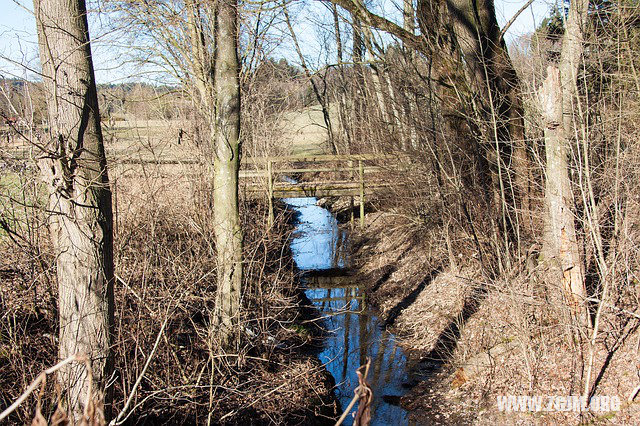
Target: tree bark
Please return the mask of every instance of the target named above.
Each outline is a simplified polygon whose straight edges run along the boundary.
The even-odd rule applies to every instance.
[[[563,95],[561,72],[556,67],[550,66],[547,71],[547,77],[540,92],[540,99],[545,119],[545,127],[544,131],[546,158],[546,171],[545,200],[547,211],[545,247],[544,251],[547,257],[557,259],[561,269],[563,290],[573,312],[578,314],[586,298],[583,268],[576,233],[572,208],[574,199],[571,189],[568,168],[568,141],[562,123],[563,117],[562,99]]]
[[[583,51],[582,31],[587,15],[589,0],[576,0],[571,3],[558,67],[548,66],[547,77],[540,91],[539,96],[545,124],[546,175],[545,200],[547,209],[546,234],[544,251],[548,257],[557,259],[561,269],[563,290],[574,314],[584,322],[588,320],[585,303],[586,293],[584,278],[584,268],[577,239],[574,217],[572,210],[574,202],[569,173],[569,145],[573,116],[573,100],[576,93],[577,72]]]
[[[506,172],[514,171],[511,178],[503,177],[503,184],[506,188],[506,202],[523,212],[527,212],[530,207],[530,191],[531,169],[525,141],[524,120],[524,110],[520,94],[519,79],[511,61],[496,18],[493,0],[472,1],[468,0],[451,0],[446,3],[452,19],[452,24],[455,40],[462,52],[467,66],[467,77],[471,85],[476,88],[478,95],[477,102],[492,128],[488,133],[498,147],[498,158],[505,166],[510,165],[514,166]],[[515,185],[515,199],[509,195],[511,179]],[[529,215],[522,215],[521,219],[529,226]]]
[[[236,330],[239,319],[242,278],[242,246],[243,238],[239,214],[238,191],[238,184],[240,160],[240,93],[238,47],[238,25],[237,2],[233,0],[220,0],[217,18],[217,42],[215,72],[216,109],[214,127],[212,131],[215,141],[214,178],[214,212],[218,273],[215,325],[219,328],[219,337],[223,346],[230,347],[234,342],[233,334]]]
[[[113,286],[113,234],[112,205],[103,140],[84,0],[34,0],[34,4],[43,74],[43,84],[47,95],[47,107],[50,130],[50,140],[47,154],[40,165],[50,193],[50,230],[56,254],[59,306],[59,356],[62,360],[76,353],[85,353],[91,360],[91,375],[101,392],[114,367],[111,348],[114,309]],[[75,365],[62,368],[59,378],[65,392],[70,413],[77,421],[82,414],[89,384],[89,376],[84,365]],[[107,388],[104,401],[109,407],[111,392]]]
[[[403,28],[409,33],[413,35],[415,32],[415,12],[413,4],[413,0],[403,0]]]

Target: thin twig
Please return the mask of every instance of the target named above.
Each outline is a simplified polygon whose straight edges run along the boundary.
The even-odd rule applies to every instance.
[[[354,389],[354,396],[344,411],[341,416],[335,424],[335,426],[340,426],[346,418],[355,404],[361,396],[361,391],[363,387],[359,386]],[[367,378],[370,366],[371,360],[368,358],[367,363],[364,367],[365,367],[365,371],[363,381]],[[359,370],[363,367],[361,366],[358,370]]]
[[[74,354],[50,368],[45,370],[41,373],[38,376],[29,386],[21,396],[10,406],[1,413],[0,414],[0,422],[19,407],[30,394],[45,380],[47,375],[54,373],[66,365],[73,362],[84,363],[86,364],[88,361],[86,356],[81,354]],[[87,367],[87,371],[90,372],[90,368]]]
[[[532,4],[534,0],[528,0],[511,18],[505,25],[502,29],[500,33],[499,39],[502,40],[506,32],[516,20],[519,16],[522,13]]]
[[[124,406],[116,418],[112,420],[109,424],[109,426],[113,426],[121,424],[127,419],[125,418],[123,419],[131,403],[142,380],[145,375],[148,368],[152,360],[159,345],[160,340],[163,335],[165,329],[168,322],[169,315],[167,314],[159,332],[158,332],[153,348],[149,355],[141,372],[136,381]]]

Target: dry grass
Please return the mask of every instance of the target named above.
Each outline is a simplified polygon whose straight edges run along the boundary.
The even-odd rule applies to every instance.
[[[302,350],[307,338],[300,323],[298,294],[291,258],[281,247],[287,243],[289,229],[282,219],[267,237],[261,217],[264,207],[254,202],[244,205],[247,267],[242,325],[241,345],[231,354],[221,353],[209,333],[209,318],[212,311],[215,291],[215,251],[211,218],[194,204],[175,203],[178,185],[160,181],[133,189],[132,182],[122,179],[119,193],[121,211],[116,242],[116,269],[119,279],[116,285],[116,409],[122,408],[149,355],[164,321],[166,326],[158,348],[132,404],[134,422],[170,422],[176,424],[204,423],[208,415],[210,399],[214,421],[225,423],[251,422],[256,423],[283,422],[299,424],[323,409],[331,414],[330,386],[322,366]],[[2,405],[7,406],[42,369],[56,359],[56,293],[53,268],[40,270],[27,255],[4,240],[2,274],[2,354],[3,380]],[[25,421],[30,418],[33,400],[14,415],[13,421]],[[48,255],[46,265],[53,259]]]
[[[436,375],[414,387],[402,401],[416,422],[498,424],[575,424],[581,421],[626,425],[637,424],[640,418],[639,403],[625,404],[619,413],[588,413],[582,417],[576,413],[504,413],[498,411],[496,400],[497,395],[580,395],[585,353],[574,341],[574,330],[564,301],[557,297],[562,290],[547,284],[546,270],[527,268],[525,263],[511,273],[489,280],[480,271],[477,260],[460,249],[455,268],[450,263],[437,232],[425,233],[405,219],[386,213],[371,213],[367,218],[371,226],[365,230],[358,244],[359,268],[366,273],[372,299],[397,335],[401,346],[416,358],[437,361],[435,371],[432,364],[426,364],[424,372]],[[640,323],[633,313],[637,308],[637,289],[628,286],[619,290],[615,306],[604,310],[602,331],[597,342],[595,370],[602,373],[595,395],[616,395],[624,402],[640,381],[639,371]],[[435,278],[419,286],[436,268]],[[453,239],[464,237],[453,234]],[[440,246],[440,251],[431,248]]]
[[[401,312],[396,322],[398,328],[402,330],[400,338],[401,343],[423,353],[427,353],[436,349],[439,339],[450,324],[459,320],[465,302],[470,296],[473,290],[473,286],[463,278],[464,272],[453,273],[447,272],[440,274],[421,291],[415,301]]]
[[[239,344],[231,354],[221,351],[209,330],[216,285],[214,227],[205,168],[175,165],[126,165],[115,162],[110,169],[116,212],[115,257],[116,275],[116,318],[115,353],[116,365],[114,414],[123,407],[151,354],[152,358],[129,407],[129,423],[202,424],[209,418],[215,423],[288,424],[328,423],[327,416],[335,415],[330,379],[319,361],[305,350],[310,336],[303,324],[300,293],[288,247],[290,228],[288,215],[280,215],[274,227],[267,232],[265,203],[258,199],[244,199],[241,206],[245,238],[246,273]],[[49,250],[43,205],[24,210],[9,192],[24,193],[23,202],[44,202],[46,198],[34,198],[24,191],[16,191],[14,182],[23,182],[30,189],[37,175],[16,169],[22,179],[3,179],[3,219],[10,211],[16,219],[10,224],[18,236],[29,236],[20,247],[4,234],[0,240],[0,278],[2,313],[0,320],[0,366],[2,372],[0,404],[7,407],[37,375],[56,360],[57,320],[54,259]],[[133,157],[152,158],[181,158],[194,152],[193,141],[185,138],[179,147],[174,140],[174,128],[158,122],[153,128],[135,129],[135,138],[130,138],[131,126],[119,130],[109,148]],[[12,422],[27,423],[33,416],[35,399],[29,399],[11,417]],[[46,417],[55,409],[55,393],[50,382],[42,410]],[[148,132],[138,137],[138,131]]]

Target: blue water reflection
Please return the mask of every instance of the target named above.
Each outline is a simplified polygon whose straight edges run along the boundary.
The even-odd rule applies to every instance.
[[[316,198],[291,198],[283,200],[299,212],[296,233],[291,245],[295,261],[299,269],[316,272],[305,279],[307,296],[326,317],[325,326],[328,332],[319,358],[336,380],[336,395],[344,408],[348,405],[358,384],[356,371],[359,366],[365,364],[367,356],[372,359],[368,382],[373,390],[372,425],[402,425],[408,422],[405,410],[397,405],[399,397],[405,393],[402,384],[407,382],[407,359],[403,352],[395,343],[393,335],[382,328],[376,316],[367,309],[363,292],[346,276],[322,276],[318,271],[344,267],[346,263],[343,247],[345,243],[345,234],[338,227],[336,219],[329,211],[316,205]],[[353,420],[350,415],[344,424],[352,424]]]
[[[336,268],[343,268],[345,264],[345,251],[341,250],[346,233],[339,229],[336,218],[326,209],[316,205],[317,199],[313,196],[303,198],[287,198],[282,200],[293,207],[299,214],[295,237],[291,243],[292,252],[297,266],[300,270],[322,270]]]

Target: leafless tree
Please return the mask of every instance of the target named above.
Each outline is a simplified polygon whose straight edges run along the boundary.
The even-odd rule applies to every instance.
[[[46,150],[40,164],[43,175],[49,189],[50,228],[57,258],[58,302],[60,328],[59,343],[59,357],[65,359],[77,353],[87,354],[92,364],[92,376],[100,384],[102,391],[112,371],[111,343],[114,309],[113,286],[114,282],[113,259],[112,212],[111,199],[88,29],[85,0],[66,1],[60,0],[43,1],[35,0],[34,4],[47,105],[49,125],[48,139],[44,142]],[[61,371],[61,382],[68,395],[68,408],[77,420],[83,411],[82,397],[90,385],[86,368],[82,365],[67,365]],[[104,396],[109,403],[109,389]]]
[[[226,347],[231,343],[233,334],[237,332],[236,325],[239,321],[242,278],[242,233],[238,205],[238,184],[240,161],[240,98],[238,44],[238,5],[236,0],[223,0],[218,4],[216,43],[215,84],[215,124],[213,131],[215,148],[214,171],[214,211],[218,273],[216,308],[216,324],[220,329],[220,338]]]
[[[564,290],[575,314],[581,318],[584,326],[588,317],[585,308],[586,291],[584,281],[584,266],[580,256],[572,207],[574,201],[569,174],[568,160],[569,142],[572,127],[573,99],[576,95],[578,71],[583,51],[583,42],[582,29],[586,21],[588,6],[588,0],[572,1],[562,43],[562,49],[558,66],[552,65],[547,68],[547,77],[541,90],[540,100],[545,122],[546,181],[545,197],[548,213],[546,224],[548,235],[545,241],[548,256],[559,260]]]

